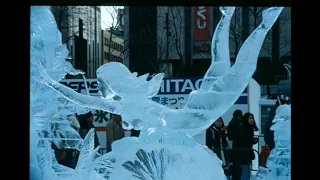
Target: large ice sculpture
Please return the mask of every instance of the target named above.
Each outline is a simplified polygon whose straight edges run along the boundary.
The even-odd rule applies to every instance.
[[[51,161],[46,159],[46,166],[40,167],[46,170],[39,174],[46,179],[54,177],[62,179],[69,177],[62,174],[70,174],[71,179],[114,179],[121,180],[134,179],[153,180],[194,179],[198,178],[205,179],[226,179],[219,158],[206,147],[197,143],[192,137],[205,129],[233,105],[247,85],[255,70],[258,56],[263,42],[268,32],[282,11],[283,7],[273,7],[264,11],[261,24],[256,28],[244,43],[239,52],[234,66],[230,67],[229,48],[229,26],[235,7],[221,7],[222,17],[216,29],[212,42],[212,63],[205,76],[200,90],[192,91],[184,108],[179,110],[168,108],[149,99],[158,93],[163,76],[162,73],[155,75],[151,80],[147,81],[148,73],[137,78],[137,73],[131,73],[123,64],[114,62],[102,65],[97,71],[98,80],[100,88],[101,97],[93,97],[80,94],[58,82],[63,76],[66,69],[73,69],[59,61],[60,65],[56,65],[57,56],[61,58],[67,57],[65,48],[61,48],[61,36],[57,29],[50,11],[47,7],[32,7],[31,12],[31,22],[35,31],[39,31],[37,35],[31,30],[32,45],[38,48],[32,48],[31,69],[35,71],[32,75],[32,79],[45,84],[69,100],[84,107],[102,110],[122,116],[124,128],[143,129],[139,138],[127,138],[114,142],[112,146],[113,152],[100,156],[93,149],[93,135],[92,130],[87,136],[81,146],[79,161],[75,170],[58,168],[54,169]],[[39,84],[34,84],[34,95],[37,100]],[[46,152],[49,159],[53,158],[51,153]],[[41,100],[51,98],[51,96],[44,96]],[[34,145],[35,150],[38,151],[39,147]],[[60,52],[58,55],[54,54],[55,51]],[[34,134],[31,138],[38,138]],[[60,172],[57,176],[56,169]],[[38,122],[32,122],[35,126]]]
[[[291,106],[286,104],[278,107],[276,111],[276,116],[272,122],[275,123],[271,128],[274,132],[275,148],[271,150],[270,154],[267,160],[267,168],[260,167],[255,179],[258,180],[290,180],[291,178],[291,120]]]
[[[164,75],[160,73],[155,76],[149,81],[147,81],[148,74],[136,77],[137,73],[131,73],[122,63],[112,62],[103,65],[97,70],[97,74],[100,86],[103,90],[104,98],[92,97],[77,93],[71,89],[61,84],[49,76],[39,61],[35,62],[41,74],[42,82],[61,93],[67,98],[82,106],[98,109],[121,115],[125,125],[135,126],[149,128],[155,128],[156,131],[166,132],[171,131],[181,131],[194,136],[212,124],[214,120],[221,116],[227,109],[231,107],[241,94],[247,85],[253,74],[256,68],[257,58],[266,35],[278,17],[283,8],[281,7],[272,7],[262,12],[263,19],[261,23],[252,33],[244,43],[238,53],[235,64],[230,68],[230,63],[228,47],[228,32],[230,21],[234,11],[235,7],[226,7],[221,9],[223,14],[212,41],[212,64],[204,77],[203,84],[200,89],[190,93],[188,100],[184,108],[178,110],[169,108],[153,101],[149,98],[157,94],[162,79]],[[222,67],[222,70],[216,70],[215,66]],[[119,100],[112,99],[115,95],[119,97]]]
[[[36,180],[45,179],[58,179],[59,173],[64,174],[72,170],[58,164],[51,148],[51,143],[53,143],[59,148],[72,148],[81,149],[83,140],[80,136],[74,129],[70,127],[70,120],[67,119],[67,115],[76,113],[83,113],[88,111],[88,109],[77,105],[52,89],[38,82],[34,79],[41,78],[37,67],[31,64],[30,71],[31,76],[30,87],[30,179]],[[68,53],[68,49],[61,43],[61,34],[58,30],[53,15],[47,7],[31,7],[31,24],[30,35],[31,39],[30,44],[30,62],[36,61],[41,63],[50,77],[57,81],[61,80],[67,73],[72,75],[79,74],[83,74],[80,71],[73,69],[72,65],[64,60]]]

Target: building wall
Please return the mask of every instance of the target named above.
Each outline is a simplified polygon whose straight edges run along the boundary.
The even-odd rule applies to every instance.
[[[96,17],[95,14],[95,6],[68,6],[68,12],[61,14],[59,8],[64,6],[51,6],[51,10],[55,15],[56,19],[60,17],[63,19],[64,27],[65,27],[62,32],[63,41],[67,43],[67,46],[69,50],[70,56],[73,58],[69,61],[75,66],[75,41],[74,36],[79,36],[79,18],[83,20],[83,37],[87,42],[87,72],[86,76],[89,78],[96,78],[96,69],[102,64],[101,53],[101,11],[99,6],[96,6]]]
[[[156,35],[157,39],[157,61],[166,60],[166,42],[166,27],[165,14],[169,13],[169,28],[170,32],[169,41],[169,60],[175,60],[179,61],[180,57],[178,56],[176,43],[175,42],[176,39],[181,42],[181,47],[177,47],[181,49],[181,53],[184,57],[184,63],[191,62],[190,69],[199,70],[199,75],[207,70],[211,62],[211,41],[216,26],[220,20],[221,14],[219,7],[203,7],[201,6],[191,7],[191,12],[185,11],[186,7],[175,7],[157,6],[157,30],[154,32],[149,30],[151,35]],[[255,10],[259,11],[263,7],[248,7],[247,12],[248,18],[244,18],[242,17],[245,13],[241,7],[237,7],[231,21],[230,32],[229,37],[230,57],[233,62],[236,57],[238,52],[243,42],[261,22],[261,10],[259,14],[254,15]],[[279,45],[279,56],[291,56],[291,10],[289,7],[285,7],[279,18],[279,22],[280,26],[279,31],[280,40]],[[129,8],[125,7],[124,12],[128,11],[124,16],[125,24],[134,24],[128,20],[135,19],[134,27],[125,26],[124,33],[125,46],[129,47],[132,42],[129,42],[131,36],[141,37],[139,32],[133,32],[131,28],[137,29],[139,23],[144,23],[142,18],[129,17],[129,12]],[[206,20],[208,31],[204,32],[203,37],[195,37],[195,26],[200,16],[196,14],[203,9],[206,9]],[[268,59],[272,60],[272,28],[267,35],[259,55],[260,58]],[[127,49],[128,56],[125,55],[124,63],[129,67],[129,64],[135,63],[129,52],[133,49]],[[191,43],[191,47],[187,53],[186,51],[186,42]],[[186,17],[190,18],[191,23],[186,23]],[[138,13],[130,13],[134,16],[138,16]],[[185,29],[187,28],[191,29],[191,33]],[[177,23],[176,30],[174,25],[172,24]],[[200,24],[205,21],[200,19]],[[187,12],[191,14],[184,14]],[[202,38],[206,36],[208,38]]]
[[[124,9],[118,9],[117,15],[117,19],[118,23],[117,22],[118,25],[117,30],[123,32],[124,30],[124,15],[123,17],[124,13]]]
[[[157,21],[156,23],[157,15],[157,7],[152,6],[146,7],[134,6],[130,6],[129,8],[128,15],[125,17],[129,18],[128,24],[126,24],[125,29],[128,28],[130,32],[125,32],[126,42],[128,39],[128,47],[125,47],[126,49],[129,48],[129,52],[128,57],[130,57],[129,69],[133,72],[138,72],[138,75],[149,73],[154,73],[159,71],[157,67],[157,35],[156,37],[157,29]]]
[[[126,67],[129,68],[130,66],[130,58],[129,53],[130,55],[129,40],[129,36],[130,32],[129,27],[129,6],[124,6],[124,13],[123,17],[124,23],[126,26],[124,26],[124,47],[126,50],[124,52],[124,58],[123,62]]]
[[[101,40],[102,48],[102,52],[101,56],[103,60],[103,64],[114,61],[123,63],[124,53],[124,40],[121,38],[114,35],[111,36],[111,33],[107,31],[103,30],[101,30],[101,34],[102,36]],[[109,41],[111,40],[112,38],[112,41]],[[110,51],[109,49],[110,46]]]
[[[179,52],[182,56],[184,56],[185,46],[185,36],[184,38],[185,31],[184,20],[185,22],[184,11],[184,7],[182,6],[157,6],[157,55],[158,59],[165,60],[167,59],[166,54],[167,46],[167,42],[169,51],[168,55],[168,59],[173,60],[178,60],[182,58],[179,56]],[[168,14],[168,18],[169,20],[168,24],[169,28],[169,34],[168,43],[167,41],[166,18],[166,14]]]

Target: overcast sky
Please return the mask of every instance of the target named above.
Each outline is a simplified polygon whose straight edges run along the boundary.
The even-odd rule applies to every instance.
[[[112,17],[108,11],[106,9],[107,6],[101,6],[101,26],[102,30],[104,30],[109,27],[111,27],[112,21]],[[116,8],[125,8],[122,6],[116,6]],[[110,9],[113,9],[109,7],[107,7]]]

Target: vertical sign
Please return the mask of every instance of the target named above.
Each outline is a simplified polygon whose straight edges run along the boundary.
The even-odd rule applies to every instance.
[[[272,105],[261,105],[261,112],[260,110],[261,114],[259,115],[261,115],[260,119],[261,125],[261,134],[264,134],[265,128],[265,126],[270,114],[270,111],[275,107]]]
[[[209,7],[201,6],[198,6],[194,7],[194,41],[208,41],[209,39],[209,35],[208,37],[210,24],[209,18],[210,16],[209,10]]]

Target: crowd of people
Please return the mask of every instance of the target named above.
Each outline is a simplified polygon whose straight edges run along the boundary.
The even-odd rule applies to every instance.
[[[207,147],[213,151],[219,157],[222,162],[223,167],[227,176],[231,175],[233,180],[250,180],[250,172],[252,160],[256,159],[254,151],[252,148],[254,144],[258,143],[258,138],[254,137],[254,132],[259,130],[256,124],[253,114],[248,112],[243,115],[242,110],[235,110],[232,118],[227,127],[227,131],[224,130],[225,126],[222,117],[218,118],[206,131],[206,143]],[[275,147],[274,140],[274,132],[270,130],[271,126],[273,125],[272,121],[275,115],[275,112],[278,106],[282,104],[289,104],[289,97],[287,96],[281,95],[276,102],[276,104],[272,110],[271,110],[266,123],[264,137],[266,144],[271,151]],[[228,141],[233,142],[230,149],[228,145]]]
[[[227,176],[231,175],[233,180],[250,180],[250,172],[252,160],[256,159],[252,146],[258,142],[258,138],[254,137],[254,132],[258,130],[253,114],[248,112],[243,114],[241,110],[235,110],[232,118],[227,127],[227,131],[225,131],[225,126],[222,117],[218,118],[206,131],[206,146],[210,149],[221,159],[223,167]],[[112,151],[112,143],[125,137],[125,131],[122,126],[122,119],[120,115],[113,114],[108,122],[106,126],[106,152]],[[66,117],[70,120],[71,127],[78,132],[80,136],[84,139],[91,128],[96,128],[93,124],[94,119],[92,112],[87,112],[89,113],[73,116],[71,115]],[[65,148],[57,148],[52,142],[52,147],[55,151],[56,158],[59,164],[61,164],[74,169],[76,166],[79,155],[79,151],[75,149]],[[274,149],[273,131],[269,131],[272,124],[272,120],[274,117],[276,108],[281,104],[289,104],[288,98],[280,97],[274,108],[270,113],[268,121],[266,123],[266,129],[264,134],[264,138],[266,143],[270,149]],[[95,149],[100,147],[99,141],[96,131],[95,133],[94,145]],[[131,131],[131,136],[139,137],[140,131],[134,130]],[[227,142],[232,140],[232,146],[230,149]]]
[[[226,175],[231,172],[233,180],[248,180],[250,177],[250,166],[253,159],[255,159],[255,155],[253,149],[252,150],[253,145],[257,143],[258,139],[254,137],[254,131],[258,131],[258,128],[255,122],[253,114],[248,112],[243,115],[241,110],[237,110],[233,112],[233,117],[228,126],[227,133],[224,129],[224,123],[221,117],[216,120],[207,130],[206,135],[206,144],[209,149],[213,150],[222,161],[222,165],[225,170]],[[228,140],[232,142],[232,147],[230,150],[228,147]]]
[[[87,112],[89,113],[79,115],[75,114],[75,116],[69,115],[67,117],[70,122],[71,127],[78,132],[83,140],[91,129],[96,127],[93,124],[94,118],[92,112]],[[106,146],[107,148],[107,152],[110,152],[111,150],[111,143],[122,138],[125,136],[125,131],[122,127],[122,121],[121,116],[114,114],[108,122],[106,126],[107,138]],[[79,156],[80,152],[76,149],[70,148],[59,148],[52,142],[52,149],[54,149],[56,158],[59,164],[75,169]],[[99,139],[95,130],[94,143],[94,149],[100,148]],[[133,133],[132,136],[136,136]]]

